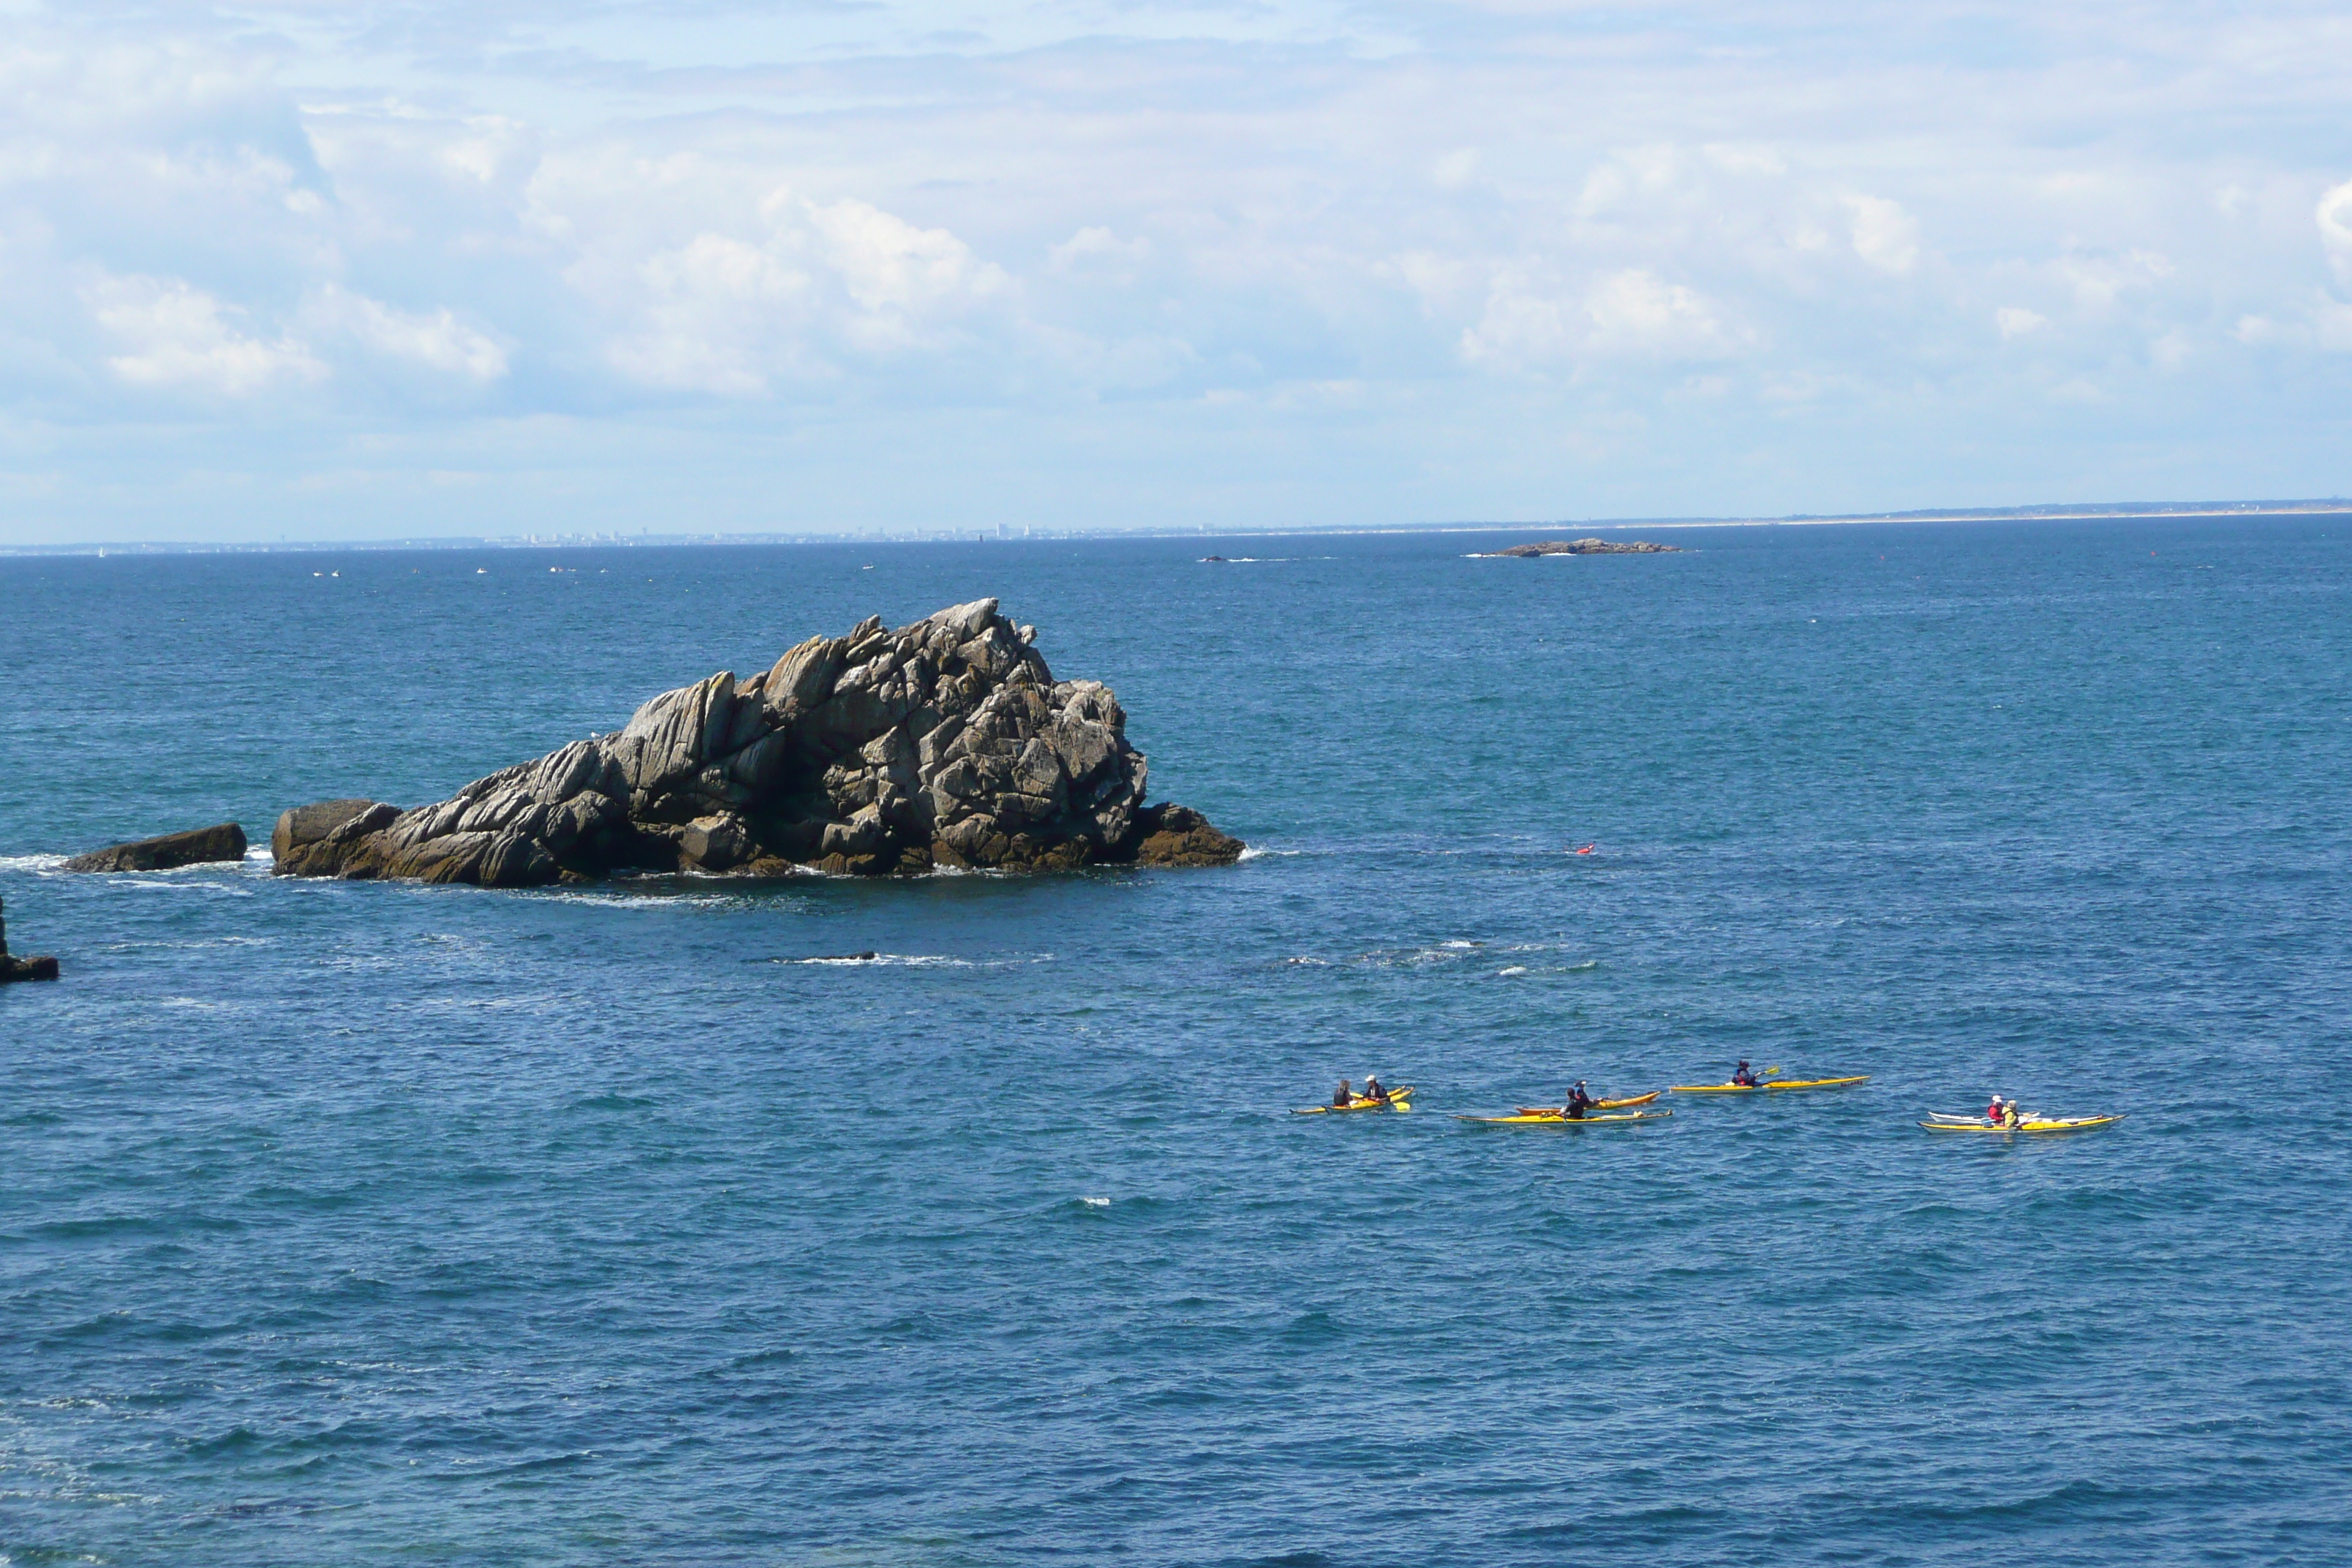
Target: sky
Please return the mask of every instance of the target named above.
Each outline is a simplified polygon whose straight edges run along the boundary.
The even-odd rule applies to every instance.
[[[2341,495],[2352,491],[2352,16],[2341,4],[1953,4],[1947,0],[1267,0],[1264,3],[650,0],[0,0],[0,545],[548,534],[1349,526]]]

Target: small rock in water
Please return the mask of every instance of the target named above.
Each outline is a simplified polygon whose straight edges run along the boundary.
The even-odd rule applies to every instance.
[[[64,862],[62,869],[78,872],[152,871],[203,863],[242,861],[248,845],[240,825],[226,823],[205,828],[194,829],[113,846],[76,857]]]
[[[58,960],[52,956],[16,957],[9,954],[6,945],[5,910],[0,909],[0,984],[20,981],[57,980],[59,973]]]
[[[1137,863],[1158,866],[1203,866],[1233,864],[1245,845],[1213,827],[1201,814],[1184,806],[1171,804],[1144,809],[1138,821],[1142,836],[1136,851]]]
[[[1487,553],[1489,557],[1535,558],[1556,555],[1679,552],[1679,547],[1642,541],[1617,542],[1607,542],[1596,536],[1574,541],[1548,541],[1513,546]]]

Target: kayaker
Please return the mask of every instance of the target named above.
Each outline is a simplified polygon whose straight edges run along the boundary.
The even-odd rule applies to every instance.
[[[1751,1068],[1749,1061],[1741,1059],[1729,1081],[1736,1087],[1751,1088],[1759,1087],[1759,1079]]]
[[[1989,1123],[1999,1125],[2003,1119],[2004,1099],[1997,1093],[1992,1096],[1990,1103],[1985,1114]]]
[[[1349,1080],[1343,1079],[1339,1082],[1331,1103],[1334,1109],[1345,1109],[1353,1103],[1355,1097],[1351,1094]]]
[[[1385,1102],[1389,1098],[1388,1093],[1381,1084],[1376,1074],[1367,1073],[1365,1090],[1360,1097],[1365,1100],[1376,1103]]]
[[[1573,1120],[1582,1120],[1589,1110],[1597,1107],[1597,1101],[1589,1095],[1585,1080],[1579,1080],[1567,1097],[1563,1110],[1564,1117]]]
[[[2012,1100],[2004,1106],[2000,1124],[2008,1129],[2016,1129],[2021,1123],[2022,1119],[2017,1100]]]

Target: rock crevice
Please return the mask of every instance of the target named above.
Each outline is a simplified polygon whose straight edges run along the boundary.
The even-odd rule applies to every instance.
[[[1126,742],[1124,712],[1109,688],[1092,680],[1056,681],[1034,647],[1034,629],[1003,618],[994,599],[979,599],[890,631],[873,616],[839,637],[812,637],[743,682],[729,670],[651,699],[616,732],[591,737],[471,783],[448,800],[407,810],[355,798],[298,808],[281,816],[272,841],[279,874],[531,886],[634,869],[777,874],[798,867],[864,874],[951,868],[1050,869],[1099,863],[1226,864],[1244,847],[1182,806],[1145,806],[1148,760]]]

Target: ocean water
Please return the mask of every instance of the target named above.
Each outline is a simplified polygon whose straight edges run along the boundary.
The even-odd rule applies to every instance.
[[[2352,1557],[2352,1149],[2342,1110],[2352,1036],[2352,518],[1684,531],[1671,557],[1467,560],[1513,535],[0,560],[0,887],[13,947],[63,957],[64,981],[0,989],[0,1564],[1134,1564],[2315,1563]],[[1229,870],[756,883],[659,879],[542,893],[278,880],[247,866],[78,879],[55,858],[116,839],[235,817],[262,845],[280,808],[346,793],[414,803],[623,719],[644,697],[878,611],[894,623],[985,594],[1035,625],[1055,671],[1115,686],[1156,785],[1257,847]],[[1477,1128],[1453,1114],[1720,1078],[1736,1058],[1872,1080],[1838,1093],[1675,1103],[1670,1121],[1601,1130]],[[2003,1091],[2049,1112],[2129,1111],[2121,1125],[2062,1140],[1932,1135],[1915,1123]],[[1421,1091],[1410,1115],[1292,1117],[1368,1068]]]

